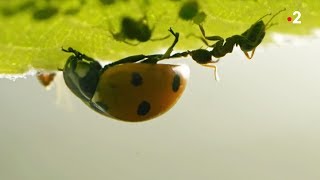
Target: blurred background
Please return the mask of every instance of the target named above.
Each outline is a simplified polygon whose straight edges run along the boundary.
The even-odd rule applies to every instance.
[[[96,113],[87,107],[66,88],[61,77],[56,79],[55,86],[47,92],[33,75],[13,81],[4,78],[0,79],[1,106],[0,135],[0,180],[31,180],[42,179],[51,180],[90,179],[137,180],[150,179],[154,180],[173,179],[193,180],[197,179],[242,180],[281,180],[285,179],[296,180],[306,179],[311,180],[320,178],[320,93],[319,49],[320,42],[319,33],[303,37],[292,37],[274,34],[275,43],[258,47],[252,61],[248,61],[240,50],[236,48],[233,54],[229,54],[218,63],[221,82],[215,82],[212,69],[202,67],[189,59],[181,60],[176,62],[190,64],[191,74],[188,86],[180,100],[170,111],[158,118],[142,123],[127,123],[107,118]]]

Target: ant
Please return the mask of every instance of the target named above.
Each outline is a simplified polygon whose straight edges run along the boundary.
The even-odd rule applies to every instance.
[[[213,48],[211,51],[212,56],[219,58],[224,56],[228,53],[232,53],[234,45],[239,46],[249,60],[253,57],[256,47],[261,43],[265,36],[266,32],[266,30],[270,28],[272,26],[276,24],[271,22],[275,16],[286,10],[286,8],[284,8],[273,15],[266,24],[264,23],[262,19],[267,16],[271,15],[271,13],[267,14],[263,16],[248,29],[240,35],[234,35],[230,37],[225,40],[222,37],[218,36],[206,36],[205,31],[202,25],[199,25],[199,27],[203,37],[199,38],[208,46]],[[210,46],[207,40],[212,41],[218,41],[214,44]],[[248,52],[252,51],[250,56]]]

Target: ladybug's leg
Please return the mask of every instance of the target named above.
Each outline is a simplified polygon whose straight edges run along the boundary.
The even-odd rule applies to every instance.
[[[92,61],[96,62],[96,60],[92,58],[87,56],[84,54],[83,54],[76,50],[70,47],[67,49],[62,48],[62,51],[69,53],[73,53],[77,58],[79,60],[86,59],[84,60]]]
[[[179,34],[178,32],[174,32],[171,27],[169,30],[169,31],[175,38],[173,43],[172,44],[167,50],[163,56],[162,59],[164,59],[169,58],[173,50],[173,49],[179,40]]]
[[[141,61],[144,63],[157,63],[159,61],[170,58],[175,58],[172,56],[170,56],[173,50],[173,49],[179,40],[179,33],[175,32],[170,28],[169,31],[175,38],[173,43],[172,44],[163,55],[159,54],[145,56],[145,58],[147,58],[148,59]],[[186,52],[185,51],[184,56],[186,56],[189,54]],[[179,55],[175,54],[176,56],[174,57],[179,57],[177,56]]]

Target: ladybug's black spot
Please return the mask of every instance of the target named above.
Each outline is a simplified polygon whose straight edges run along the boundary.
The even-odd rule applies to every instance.
[[[137,114],[141,116],[144,116],[145,115],[150,111],[151,107],[150,103],[146,101],[142,101],[139,105],[137,110]]]
[[[180,84],[180,76],[177,74],[176,73],[173,79],[172,85],[172,89],[175,93],[176,92],[179,90]]]
[[[133,72],[132,75],[131,80],[131,84],[134,86],[138,86],[142,85],[143,81],[143,80],[142,76],[138,73],[137,72]]]

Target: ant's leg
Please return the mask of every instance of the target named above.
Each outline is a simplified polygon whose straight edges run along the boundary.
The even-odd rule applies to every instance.
[[[222,42],[222,44],[224,40],[219,40],[219,41],[215,43],[210,45],[206,39],[202,37],[199,37],[202,42],[207,46],[212,48],[216,48],[214,47],[218,46],[218,44]]]
[[[216,65],[213,63],[215,62],[208,64],[201,64],[201,65],[206,67],[213,68],[214,69],[214,73],[215,79],[216,81],[220,81],[220,79],[218,73],[218,69]],[[219,60],[219,59],[215,61],[216,62],[220,61]]]
[[[122,33],[113,33],[110,29],[109,31],[110,33],[114,39],[114,40],[122,42],[132,46],[136,46],[140,44],[139,42],[137,43],[128,42],[125,38],[124,38]]]
[[[187,36],[187,37],[192,36],[193,36],[201,40],[206,46],[211,47],[215,47],[216,43],[211,45],[209,44],[207,40],[212,41],[219,41],[223,40],[221,41],[225,40],[221,37],[219,36],[206,36],[205,34],[204,27],[203,29],[202,25],[199,25],[200,30],[202,34],[202,36],[198,36],[192,33],[188,35]]]
[[[243,51],[244,53],[248,59],[249,60],[251,60],[254,54],[256,48],[255,48],[251,51],[251,55],[249,55],[248,51]]]
[[[249,40],[245,37],[240,35],[236,35],[232,36],[232,37],[235,44],[240,46],[241,50],[243,51],[245,55],[249,60],[252,59],[253,56],[256,48],[258,46],[257,43]],[[246,46],[253,47],[249,49],[247,48],[245,48],[249,50],[243,50],[244,47],[248,47]],[[248,51],[251,51],[251,55],[249,55]]]
[[[200,30],[203,36],[201,39],[208,47],[215,47],[220,40],[220,42],[222,41],[223,43],[224,39],[220,36],[206,36],[205,31],[202,25],[199,25]],[[211,45],[205,40],[214,41],[219,41],[216,43]]]
[[[203,36],[201,39],[208,47],[215,47],[218,42],[221,41],[223,42],[225,40],[220,36],[206,36],[205,31],[202,25],[199,25],[200,30]],[[209,44],[206,40],[213,41],[218,41],[217,43],[210,45]]]
[[[211,41],[215,41],[224,40],[221,36],[206,36],[205,31],[202,25],[199,25],[200,30],[204,38]]]

